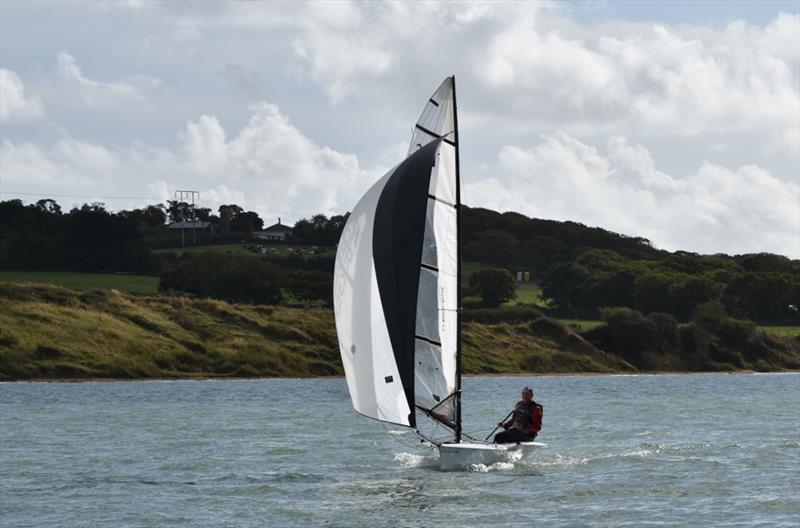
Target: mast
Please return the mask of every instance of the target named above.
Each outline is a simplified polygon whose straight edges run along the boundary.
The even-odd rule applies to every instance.
[[[461,373],[462,339],[461,319],[462,315],[462,289],[461,278],[462,274],[461,253],[461,208],[459,135],[458,130],[457,107],[455,76],[452,74],[454,135],[455,145],[456,173],[455,177],[456,189],[456,208],[457,246],[457,328],[456,371],[456,417],[455,442],[460,442],[462,433],[461,392]]]

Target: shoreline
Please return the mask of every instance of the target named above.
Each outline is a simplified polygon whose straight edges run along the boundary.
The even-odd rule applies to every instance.
[[[293,377],[207,377],[185,378],[139,378],[135,379],[125,378],[67,378],[0,380],[0,384],[29,383],[86,383],[93,382],[97,383],[130,382],[184,382],[207,381],[252,381],[287,380],[345,379],[343,374],[333,376]],[[462,378],[509,377],[519,378],[528,377],[565,377],[569,376],[584,377],[610,376],[617,377],[686,375],[728,375],[781,374],[800,374],[800,370],[778,370],[765,372],[750,370],[730,371],[660,371],[629,373],[608,373],[588,372],[566,373],[517,373],[465,374]]]

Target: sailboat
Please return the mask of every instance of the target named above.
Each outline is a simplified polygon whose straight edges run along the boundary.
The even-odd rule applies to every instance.
[[[429,99],[413,131],[406,158],[370,187],[353,209],[342,232],[336,255],[334,278],[334,307],[337,335],[348,388],[354,408],[359,414],[387,423],[410,428],[438,450],[441,470],[467,468],[474,464],[489,464],[504,460],[511,451],[528,451],[543,444],[532,442],[517,444],[494,444],[472,438],[462,430],[461,381],[461,281],[459,144],[455,81],[453,76],[446,78]],[[453,434],[441,442],[421,432],[422,421],[433,421]]]

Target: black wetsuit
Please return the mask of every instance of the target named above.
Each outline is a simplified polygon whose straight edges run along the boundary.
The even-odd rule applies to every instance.
[[[519,401],[515,407],[513,414],[512,419],[503,426],[508,428],[495,436],[494,442],[499,444],[505,443],[531,442],[537,437],[537,432],[529,432],[529,427],[532,421],[532,414],[536,404],[533,400],[528,405],[523,401]],[[507,426],[513,424],[512,428]]]

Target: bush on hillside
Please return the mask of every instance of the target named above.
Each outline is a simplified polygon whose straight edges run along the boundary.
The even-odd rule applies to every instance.
[[[496,308],[465,308],[462,313],[462,322],[477,322],[485,324],[510,323],[519,323],[531,321],[543,316],[542,311],[533,305],[522,304],[511,306],[503,306]]]
[[[223,255],[211,253],[206,253],[198,256],[187,256],[164,268],[161,273],[159,291],[177,291],[234,302],[258,304],[276,304],[282,300],[283,277],[278,266],[249,256]]]
[[[506,269],[492,268],[484,268],[472,274],[469,279],[469,286],[478,291],[485,307],[495,307],[514,298],[515,294],[515,284],[513,276]]]

